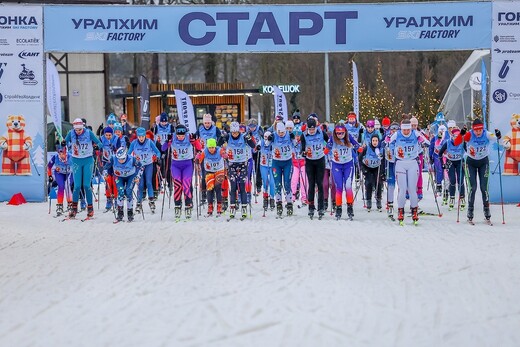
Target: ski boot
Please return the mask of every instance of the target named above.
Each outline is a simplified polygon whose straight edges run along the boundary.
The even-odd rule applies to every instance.
[[[372,204],[372,200],[370,199],[366,199],[366,206],[367,212],[371,212]]]
[[[190,220],[192,216],[192,206],[188,206],[186,207],[185,208],[185,218],[188,220]]]
[[[221,216],[223,212],[222,205],[222,203],[221,202],[217,202],[217,217]]]
[[[447,190],[444,190],[443,193],[443,205],[448,205],[448,200],[449,194]]]
[[[335,216],[336,220],[340,220],[342,215],[342,208],[341,206],[337,206],[335,210]]]
[[[233,219],[235,216],[236,206],[233,204],[232,203],[229,207],[229,219]]]
[[[134,213],[132,208],[128,208],[130,209],[127,209],[127,218],[128,222],[132,222],[134,219]]]
[[[81,201],[80,199],[80,211],[84,211],[86,208],[86,202],[83,198]]]
[[[263,200],[263,207],[264,211],[268,211],[267,210],[269,206],[269,197],[267,193],[264,193]]]
[[[222,210],[225,211],[228,209],[228,201],[227,196],[225,199],[223,196],[222,205]]]
[[[105,212],[110,212],[112,209],[113,204],[113,200],[110,198],[108,198],[106,202],[105,208]]]
[[[315,209],[315,205],[312,203],[310,203],[309,206],[308,215],[311,220],[314,218]]]
[[[61,216],[63,213],[63,204],[57,204],[56,207],[56,214],[57,216]]]
[[[94,215],[94,210],[93,205],[88,205],[87,208],[87,216],[88,218],[92,218]]]
[[[242,203],[241,212],[241,218],[239,219],[243,220],[247,218],[247,205],[243,204]]]
[[[442,193],[442,184],[437,184],[436,187],[436,192],[435,192],[437,196],[440,196]]]
[[[321,209],[319,209],[318,212],[318,220],[321,220],[325,214],[325,210]]]
[[[455,199],[454,197],[450,197],[449,200],[449,209],[450,211],[454,209]]]
[[[490,209],[489,204],[488,206],[484,206],[483,212],[484,210],[484,216],[487,222],[488,221],[489,223],[491,216]]]
[[[293,204],[292,202],[288,202],[286,205],[287,213],[288,216],[292,216],[293,214]]]
[[[389,218],[393,221],[395,220],[393,214],[393,202],[387,202],[387,214]]]
[[[277,218],[281,218],[282,216],[283,210],[283,206],[281,201],[277,201],[279,202],[276,202],[276,208]]]
[[[150,198],[149,201],[149,206],[152,214],[154,214],[156,209],[155,200],[154,198]]]
[[[404,208],[398,208],[398,219],[399,223],[401,226],[404,225]]]
[[[323,210],[326,211],[328,210],[328,201],[326,198],[324,201]]]
[[[466,206],[465,199],[464,197],[460,197],[460,210],[462,211],[464,210]]]
[[[135,212],[136,214],[140,214],[142,210],[142,204],[141,202],[137,202],[136,205]]]
[[[332,199],[332,211],[335,211],[337,206],[336,205],[335,199]]]
[[[208,202],[207,215],[207,217],[211,217],[213,214],[214,208],[214,204],[212,202]]]
[[[376,199],[376,207],[379,212],[382,212],[382,203],[381,199]]]
[[[347,203],[347,211],[348,219],[352,221],[354,216],[353,207],[353,203]]]
[[[472,223],[474,215],[474,208],[470,206],[468,209],[467,214],[467,218],[470,223]]]
[[[78,205],[78,203],[76,202],[72,202],[70,206],[71,206],[69,212],[69,218],[75,218],[77,213]]]
[[[180,220],[181,216],[181,206],[175,206],[174,212],[175,218],[176,221],[178,222]]]
[[[116,220],[119,222],[123,220],[124,214],[123,206],[118,206],[117,209],[117,213]]]
[[[412,209],[411,207],[412,213],[412,217],[414,225],[417,225],[418,223],[419,218],[418,213],[418,207],[413,207]]]
[[[270,208],[271,211],[275,209],[276,205],[275,200],[274,198],[270,198],[269,200],[269,204]]]

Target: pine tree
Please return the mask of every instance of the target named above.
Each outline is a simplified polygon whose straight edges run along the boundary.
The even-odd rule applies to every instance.
[[[416,104],[415,115],[419,122],[419,126],[425,126],[433,121],[440,107],[439,89],[436,84],[432,81],[431,76],[431,72],[427,72],[425,81],[421,85]]]

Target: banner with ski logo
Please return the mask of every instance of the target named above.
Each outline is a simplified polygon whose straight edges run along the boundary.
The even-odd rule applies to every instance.
[[[285,123],[288,119],[288,114],[287,103],[286,98],[284,94],[278,86],[273,86],[274,102],[275,116],[280,115],[283,117]]]
[[[353,110],[358,118],[358,121],[360,116],[359,113],[359,94],[358,77],[357,64],[353,61],[352,62],[353,66],[352,64],[353,85]]]
[[[149,92],[149,87],[148,82],[145,76],[141,75],[139,80],[140,88],[140,112],[141,118],[140,125],[146,129],[149,129],[150,125],[150,109],[149,105],[150,101]]]
[[[56,128],[61,140],[63,138],[62,131],[62,115],[61,100],[60,81],[58,72],[54,63],[49,59],[47,59],[46,64],[47,100],[47,106],[49,114]]]
[[[196,133],[196,123],[194,110],[192,102],[189,96],[185,92],[181,90],[176,89],[174,90],[176,101],[177,109],[179,120],[179,124],[184,124],[187,128],[189,133]]]

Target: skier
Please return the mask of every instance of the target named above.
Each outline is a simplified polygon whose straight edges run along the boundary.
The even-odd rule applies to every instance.
[[[301,140],[303,131],[299,130],[294,131],[295,145],[295,149],[292,156],[292,164],[291,189],[293,192],[297,192],[299,187],[300,196],[299,197],[302,205],[308,205],[307,196],[307,192],[308,184],[307,175],[305,169],[305,159],[302,154]],[[293,203],[295,202],[297,194],[293,194]]]
[[[355,165],[353,152],[355,148],[359,146],[356,140],[352,135],[348,133],[346,125],[339,123],[335,127],[332,136],[328,141],[327,146],[327,150],[331,156],[331,170],[335,185],[335,218],[339,220],[342,215],[342,200],[343,192],[345,190],[347,206],[347,214],[350,221],[354,217],[353,206],[354,197],[352,187],[352,182],[354,175]]]
[[[119,137],[113,135],[113,131],[114,132],[113,128],[108,126],[103,129],[103,134],[100,139],[103,145],[101,160],[99,161],[100,165],[99,169],[103,170],[106,163],[110,161],[110,159],[115,152],[121,145],[121,141]],[[114,179],[113,173],[110,169],[106,178],[105,183],[105,193],[107,201],[106,200],[105,211],[107,212],[111,210],[114,204],[117,197],[117,191]]]
[[[424,166],[424,148],[421,146],[419,153],[419,158],[418,162],[419,168],[419,175],[417,185],[417,189],[418,201],[422,200],[423,196],[423,179],[422,174]],[[425,133],[419,128],[418,123],[418,119],[415,117],[411,117],[410,120],[412,126],[412,130],[417,130],[418,131],[426,137]]]
[[[447,129],[444,125],[439,125],[436,137],[432,138],[429,149],[429,163],[433,170],[435,174],[436,192],[439,195],[443,193],[443,188],[444,168],[443,170],[444,163],[444,159],[441,157],[439,155],[440,150],[446,141],[445,133]],[[447,204],[447,194],[444,194],[443,201],[444,204]]]
[[[260,173],[260,163],[258,151],[254,149],[252,158],[254,165],[255,177],[256,195],[260,194],[262,187],[262,176]],[[264,133],[263,129],[258,124],[257,120],[252,118],[248,120],[248,128],[251,135],[256,144],[260,144],[262,138]]]
[[[259,156],[260,168],[260,173],[262,177],[263,187],[263,208],[265,212],[270,207],[272,211],[275,207],[275,190],[274,181],[272,173],[272,153],[271,142],[269,139],[272,135],[270,131],[266,131],[264,135],[259,144],[257,144],[256,149]]]
[[[214,125],[214,123],[211,114],[203,114],[203,121],[201,125],[199,125],[195,134],[195,138],[199,139],[203,149],[204,148],[208,139],[215,139],[218,144],[222,135],[220,129]],[[203,178],[201,181],[201,205],[205,204],[206,200],[206,183]],[[205,177],[205,169],[203,165],[201,172],[202,176]]]
[[[250,148],[254,148],[255,144],[250,133],[242,134],[240,132],[240,126],[238,122],[232,122],[230,125],[230,132],[223,141],[227,142],[226,148],[229,165],[228,171],[230,182],[230,218],[234,218],[235,212],[237,208],[237,192],[240,198],[238,202],[242,204],[241,209],[242,219],[247,218],[247,197],[246,190],[247,168],[248,161],[250,154]]]
[[[372,136],[370,144],[362,149],[362,151],[359,157],[360,166],[365,178],[364,180],[365,186],[365,197],[367,210],[370,212],[372,207],[372,192],[375,191],[376,203],[376,207],[378,211],[382,211],[382,203],[381,199],[382,195],[382,181],[381,176],[384,175],[384,170],[380,170],[384,166],[382,158],[383,156],[380,150],[380,142],[378,134],[374,133]]]
[[[223,213],[222,200],[222,184],[224,180],[225,174],[224,160],[227,156],[225,149],[217,146],[217,143],[215,139],[207,139],[205,148],[196,155],[195,164],[197,168],[202,164],[205,174],[203,177],[206,183],[208,204],[207,215],[212,217],[214,209],[214,196],[216,196],[217,204],[217,217]]]
[[[360,128],[359,133],[358,142],[364,147],[365,147],[369,146],[372,140],[372,137],[374,134],[378,136],[379,140],[381,140],[381,135],[380,131],[375,129],[375,121],[373,120],[368,120],[366,123],[366,129]]]
[[[277,218],[281,218],[283,212],[282,197],[282,185],[285,190],[286,196],[286,207],[288,216],[293,214],[292,192],[291,188],[292,164],[292,154],[294,150],[294,134],[287,133],[284,123],[281,121],[277,121],[274,126],[277,130],[269,136],[268,140],[271,141],[272,155],[272,174],[274,179],[275,187],[276,206],[277,212]]]
[[[84,127],[84,123],[80,118],[76,118],[73,122],[73,130],[69,131],[65,139],[67,146],[72,148],[72,169],[74,185],[72,207],[69,212],[69,218],[75,218],[77,211],[77,207],[81,189],[83,188],[85,192],[87,203],[87,218],[92,218],[94,214],[93,204],[92,206],[93,199],[91,185],[92,177],[94,166],[94,147],[93,143],[99,148],[103,148],[103,145],[92,131]]]
[[[399,124],[395,122],[390,125],[389,130],[383,142],[383,147],[385,155],[386,170],[387,192],[387,206],[386,206],[388,217],[394,221],[393,206],[396,180],[395,177],[395,158],[393,152],[390,148],[390,142],[392,135],[396,133],[399,129]]]
[[[49,186],[56,182],[58,188],[56,210],[56,215],[60,216],[64,213],[63,204],[64,196],[66,195],[68,207],[70,208],[72,204],[72,195],[71,188],[73,183],[71,174],[71,156],[67,151],[67,146],[56,145],[57,154],[53,155],[47,165],[48,181]]]
[[[400,130],[393,134],[390,140],[390,148],[393,152],[393,156],[396,160],[395,167],[396,179],[398,186],[398,219],[401,226],[404,222],[404,208],[406,201],[406,192],[408,191],[410,199],[410,204],[412,212],[412,219],[416,225],[418,221],[418,199],[416,189],[419,170],[417,163],[421,143],[425,143],[429,144],[429,141],[420,133],[412,128],[410,120],[406,119],[401,122]]]
[[[163,153],[170,144],[171,162],[171,170],[174,186],[175,217],[177,221],[181,217],[182,197],[184,193],[185,215],[187,219],[191,218],[193,205],[192,192],[193,165],[194,151],[195,148],[198,152],[202,149],[199,141],[195,139],[194,135],[189,135],[186,126],[180,124],[175,127],[175,136],[162,146]]]
[[[155,200],[153,186],[152,182],[153,178],[153,165],[161,155],[161,153],[152,140],[146,138],[146,131],[142,126],[136,129],[137,140],[132,141],[127,153],[133,155],[140,164],[143,172],[143,179],[139,181],[138,187],[136,209],[136,213],[141,213],[142,209],[142,201],[144,193],[144,189],[145,183],[148,196],[149,205],[153,214],[155,211]]]
[[[309,216],[312,220],[316,208],[314,201],[316,186],[318,190],[318,218],[321,220],[325,212],[324,209],[324,200],[323,183],[325,167],[325,156],[324,149],[329,137],[319,128],[316,120],[312,117],[307,122],[306,130],[302,135],[301,139],[302,153],[305,158],[305,171],[307,175],[308,185],[307,197],[309,205]]]
[[[464,144],[461,142],[457,147],[454,143],[455,138],[460,135],[460,129],[454,127],[451,132],[451,138],[444,143],[439,152],[439,157],[443,157],[446,152],[446,159],[445,167],[448,169],[449,185],[449,208],[450,210],[454,208],[455,194],[457,187],[459,191],[460,210],[464,210],[465,206],[465,184],[464,186],[465,174],[463,169],[464,163]]]
[[[143,170],[141,163],[134,157],[127,155],[127,149],[121,146],[116,152],[116,153],[107,164],[103,172],[103,176],[108,176],[108,169],[112,168],[115,176],[116,185],[118,190],[118,195],[117,202],[118,208],[116,222],[122,221],[124,216],[124,201],[126,196],[127,204],[127,217],[129,223],[134,220],[133,208],[133,191],[135,184],[138,184],[142,174]]]
[[[477,187],[477,175],[482,196],[484,216],[487,222],[490,223],[491,214],[490,212],[488,186],[489,172],[489,152],[491,145],[491,141],[498,141],[501,137],[501,133],[497,128],[494,134],[485,130],[482,120],[478,119],[473,120],[472,129],[468,131],[464,127],[454,141],[454,145],[458,146],[464,141],[466,145],[467,156],[466,161],[470,190],[468,205],[467,216],[469,222],[473,224],[474,212],[474,203]]]

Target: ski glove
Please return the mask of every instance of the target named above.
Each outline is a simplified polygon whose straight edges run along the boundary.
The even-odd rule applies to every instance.
[[[501,133],[499,129],[495,129],[495,134],[498,140],[502,139],[501,138]]]

